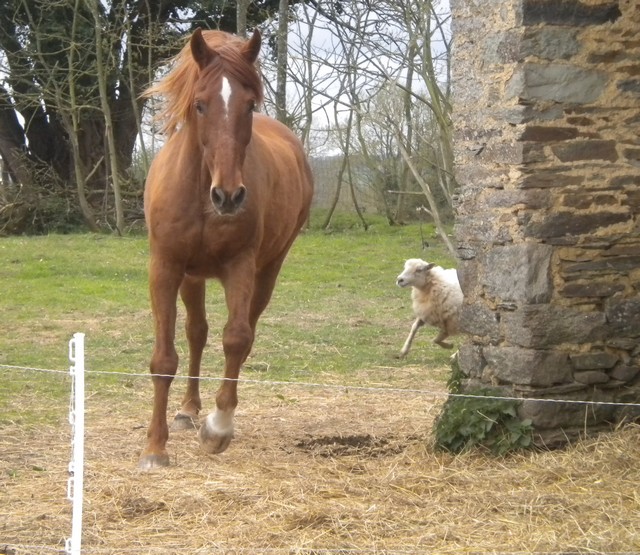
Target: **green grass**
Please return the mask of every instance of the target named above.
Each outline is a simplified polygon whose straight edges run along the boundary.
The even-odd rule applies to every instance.
[[[389,227],[382,219],[375,219],[367,232],[355,224],[355,219],[342,217],[333,232],[309,229],[298,238],[284,265],[272,300],[259,323],[257,339],[242,376],[254,379],[333,382],[364,385],[372,372],[392,379],[394,369],[413,365],[427,370],[446,366],[450,353],[432,345],[433,330],[420,332],[407,362],[395,358],[408,332],[412,317],[409,291],[398,288],[394,282],[407,257],[422,257],[447,266],[453,262],[429,225],[422,228],[431,245],[428,251],[421,251],[421,231],[418,225]],[[124,237],[83,234],[0,238],[0,280],[3,288],[0,298],[0,364],[62,370],[69,368],[67,344],[75,331],[86,333],[86,366],[90,371],[147,373],[153,338],[147,283],[148,246],[145,236]],[[34,421],[48,417],[47,400],[66,399],[70,381],[57,375],[0,368],[0,421]],[[203,375],[220,377],[222,362],[220,335],[227,315],[219,284],[210,282],[207,300],[210,328],[209,342],[204,358]],[[96,375],[89,378],[95,391],[122,391],[133,386],[151,388],[147,380]],[[183,329],[184,312],[180,306],[177,344],[182,366],[188,357]]]

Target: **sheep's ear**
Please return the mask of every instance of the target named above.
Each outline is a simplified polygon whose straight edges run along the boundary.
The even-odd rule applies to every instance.
[[[423,270],[426,272],[430,270],[436,266],[436,264],[434,263],[428,263],[424,266]]]

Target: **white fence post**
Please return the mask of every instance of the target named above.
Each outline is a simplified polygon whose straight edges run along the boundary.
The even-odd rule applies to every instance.
[[[72,501],[73,506],[72,517],[72,535],[65,543],[65,551],[67,555],[81,555],[81,545],[83,506],[84,456],[85,380],[84,333],[75,333],[69,344],[70,373],[72,378],[72,404],[70,408],[69,419],[72,429],[72,459],[69,464],[68,499]]]

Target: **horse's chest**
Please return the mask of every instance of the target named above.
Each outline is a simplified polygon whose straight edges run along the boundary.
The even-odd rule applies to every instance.
[[[239,257],[254,251],[257,243],[257,234],[252,226],[234,226],[230,228],[226,225],[210,226],[204,225],[197,241],[191,245],[189,258],[187,262],[187,274],[208,277],[216,277],[223,267],[231,263]]]

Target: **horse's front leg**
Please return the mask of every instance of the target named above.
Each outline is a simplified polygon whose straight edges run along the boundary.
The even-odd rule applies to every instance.
[[[241,366],[249,355],[254,339],[254,330],[250,323],[250,307],[254,286],[254,270],[252,262],[248,262],[235,269],[223,281],[228,312],[228,319],[223,332],[223,347],[225,359],[224,379],[217,392],[215,411],[209,414],[200,429],[199,437],[202,448],[207,452],[213,454],[221,453],[227,448],[233,437],[234,427],[234,413],[238,402],[237,393],[237,382]]]
[[[205,304],[205,292],[206,288],[204,279],[185,276],[180,289],[180,295],[187,311],[186,322],[186,333],[189,345],[189,378],[180,409],[175,416],[171,426],[171,430],[178,430],[195,429],[199,413],[202,407],[199,386],[200,369],[203,351],[207,341],[208,329]]]
[[[178,367],[178,356],[175,349],[176,302],[178,290],[182,277],[177,271],[171,271],[159,261],[152,258],[150,265],[150,294],[155,327],[155,343],[150,365],[154,390],[154,400],[151,420],[147,433],[147,442],[139,461],[139,469],[149,470],[155,467],[169,465],[169,458],[166,448],[169,433],[166,414],[167,410],[169,390]]]

